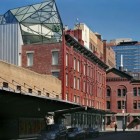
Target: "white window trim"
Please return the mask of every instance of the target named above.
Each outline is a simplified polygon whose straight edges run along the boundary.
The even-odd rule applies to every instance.
[[[59,65],[59,51],[57,50],[53,50],[51,51],[52,53],[52,65]],[[53,53],[56,52],[58,53],[58,56],[57,63],[53,63],[56,61],[53,61]]]
[[[32,67],[34,63],[34,59],[33,61],[34,57],[34,51],[28,51],[26,52],[27,56],[27,67]],[[32,63],[31,65],[29,58],[30,60],[29,55],[30,54],[32,54]]]
[[[60,72],[60,69],[56,69],[58,70],[51,70],[51,72]]]

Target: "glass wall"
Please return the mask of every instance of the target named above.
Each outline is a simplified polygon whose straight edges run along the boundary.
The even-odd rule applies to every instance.
[[[123,63],[124,69],[127,69],[127,71],[138,72],[140,71],[140,45],[127,45],[125,46],[116,46],[112,47],[116,54],[116,66],[119,70],[119,68],[121,64],[121,55],[123,55]]]
[[[61,19],[54,0],[47,0],[47,1],[32,5],[22,7],[13,9],[8,11],[4,15],[0,17],[0,24],[8,24],[19,23],[21,31],[22,37],[24,44],[30,44],[49,43],[60,42],[62,39],[62,33],[63,27]]]

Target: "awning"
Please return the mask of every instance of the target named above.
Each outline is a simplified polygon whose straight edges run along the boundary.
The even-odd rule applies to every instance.
[[[91,107],[83,106],[78,106],[80,107],[76,107],[67,109],[57,110],[53,112],[48,112],[50,113],[54,113],[54,115],[61,115],[69,113],[84,112],[89,113],[93,113],[102,115],[109,114],[116,114],[116,113],[103,110],[97,109]]]
[[[39,96],[31,94],[19,93],[14,93],[16,92],[0,89],[0,116],[1,118],[22,117],[44,117],[47,113],[48,112],[56,111],[57,110],[68,109],[73,108],[81,106],[80,105],[70,102],[65,101],[58,99],[54,99],[47,97],[43,96]]]
[[[69,113],[82,112],[84,111],[90,113],[103,114],[101,115],[110,114],[114,114],[116,113],[106,111],[104,110],[97,109],[90,107],[81,106],[81,105],[75,103],[62,100],[58,99],[54,99],[43,96],[36,95],[30,94],[20,93],[16,93],[12,91],[8,91],[6,90],[0,89],[0,116],[1,118],[22,117],[44,117],[49,112],[54,112],[55,114],[59,114],[61,115]]]
[[[138,118],[135,118],[132,122],[131,121],[127,127],[128,128],[130,129],[135,127],[136,126],[140,124],[140,118],[136,117]]]

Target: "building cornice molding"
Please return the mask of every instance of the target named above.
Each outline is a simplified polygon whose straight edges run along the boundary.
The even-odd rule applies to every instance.
[[[71,46],[69,47],[73,46],[73,48],[77,51],[82,54],[91,61],[98,64],[99,66],[105,69],[105,70],[109,68],[108,66],[95,55],[89,50],[82,45],[75,39],[71,36],[72,35],[67,34],[65,36],[66,42]]]

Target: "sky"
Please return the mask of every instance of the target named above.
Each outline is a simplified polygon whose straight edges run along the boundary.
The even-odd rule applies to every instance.
[[[121,38],[131,38],[135,41],[140,41],[140,0],[56,0],[56,2],[61,18],[63,22],[63,25],[68,25],[71,30],[77,22],[77,18],[78,18],[78,22],[85,23],[93,32],[97,32],[102,35],[102,39],[107,40],[108,42],[112,39]],[[0,0],[0,14],[3,14],[10,9],[37,3],[44,1],[42,0]]]

